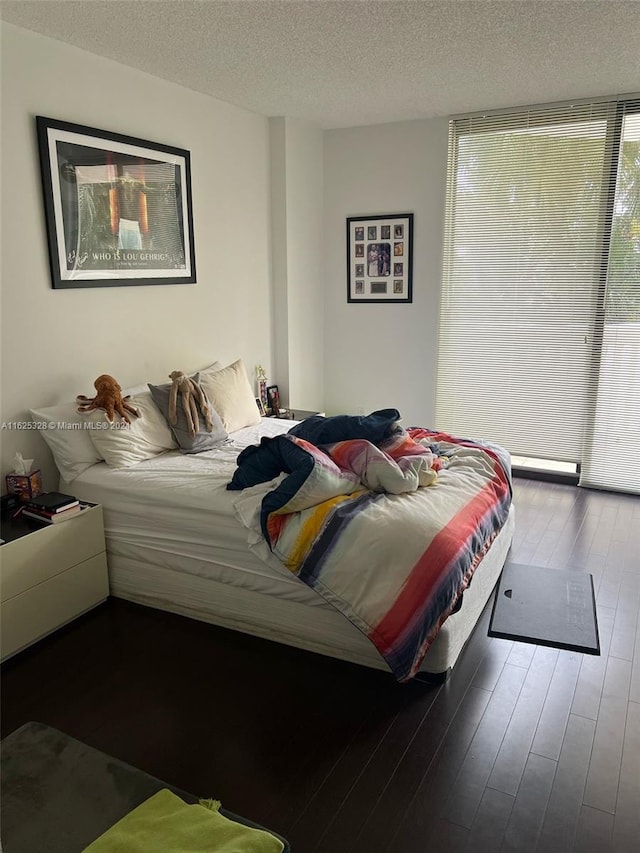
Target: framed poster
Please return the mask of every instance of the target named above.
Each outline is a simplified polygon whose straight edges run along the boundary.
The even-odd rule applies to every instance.
[[[351,303],[361,302],[412,303],[412,269],[413,213],[372,216],[347,217],[347,301]]]
[[[196,279],[191,197],[190,156],[188,151],[118,134],[38,116],[36,118],[52,284],[53,288],[67,288],[194,283]]]

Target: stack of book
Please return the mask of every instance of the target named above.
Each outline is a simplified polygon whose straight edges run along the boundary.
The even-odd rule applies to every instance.
[[[32,498],[25,503],[22,513],[24,517],[35,519],[47,523],[57,523],[73,517],[83,511],[79,500],[72,496],[58,492],[48,492]]]

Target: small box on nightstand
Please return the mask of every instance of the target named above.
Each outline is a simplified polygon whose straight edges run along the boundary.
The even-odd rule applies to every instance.
[[[24,475],[13,473],[6,475],[6,484],[8,493],[17,495],[21,501],[25,502],[38,495],[42,494],[42,482],[40,469]]]

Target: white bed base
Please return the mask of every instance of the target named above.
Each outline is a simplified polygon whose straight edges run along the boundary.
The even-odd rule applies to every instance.
[[[370,641],[338,611],[319,597],[313,590],[308,589],[308,604],[264,594],[229,584],[146,562],[141,562],[109,552],[109,540],[107,536],[107,549],[111,594],[122,599],[183,615],[220,626],[377,669],[389,671],[389,667]],[[515,524],[515,510],[512,504],[508,519],[474,574],[471,585],[464,593],[461,609],[446,620],[424,660],[420,672],[432,674],[445,674],[455,663],[480,616],[495,586],[509,551]]]

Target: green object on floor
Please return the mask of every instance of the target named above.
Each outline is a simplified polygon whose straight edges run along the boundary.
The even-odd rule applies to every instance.
[[[0,741],[0,775],[2,779],[2,795],[0,799],[0,849],[6,853],[81,853],[122,819],[160,791],[168,789],[185,804],[197,804],[218,810],[221,816],[243,826],[267,831],[284,846],[283,853],[291,853],[286,840],[276,832],[223,808],[215,801],[204,800],[44,724],[32,721],[25,724]],[[155,849],[152,853],[164,853],[163,847]],[[128,853],[126,848],[119,853]]]
[[[248,827],[230,820],[219,813],[217,801],[207,801],[207,805],[185,803],[169,790],[163,789],[125,816],[85,849],[85,853],[189,853],[265,853],[282,853],[284,846],[282,842],[266,831]]]

